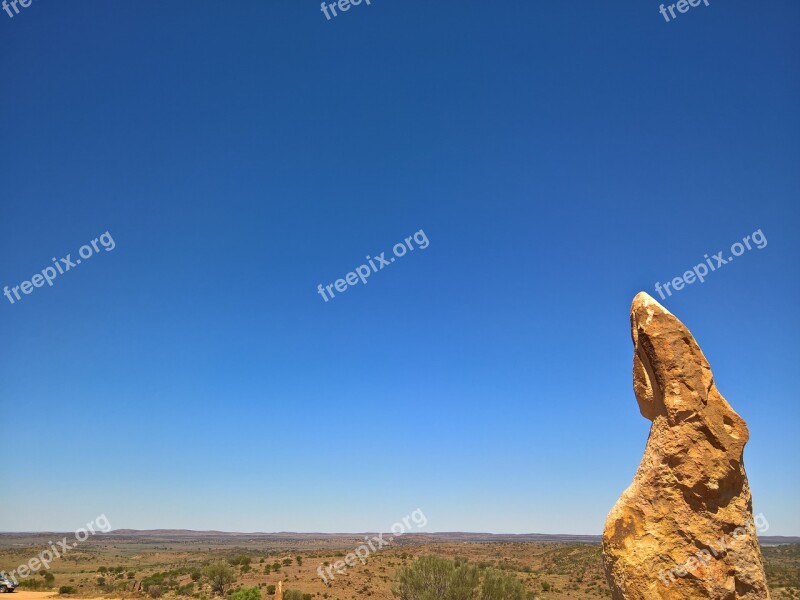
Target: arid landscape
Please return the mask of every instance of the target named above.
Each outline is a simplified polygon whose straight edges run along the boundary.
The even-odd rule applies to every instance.
[[[204,600],[214,596],[204,571],[209,564],[226,563],[235,572],[235,581],[225,590],[227,595],[242,587],[258,587],[264,600],[272,599],[277,582],[282,581],[284,590],[297,590],[307,598],[342,600],[369,598],[376,600],[392,599],[398,569],[414,562],[419,556],[434,555],[467,561],[481,568],[494,568],[513,575],[523,583],[530,598],[559,600],[611,597],[603,574],[599,536],[495,536],[480,534],[410,534],[370,556],[365,566],[358,562],[326,586],[317,573],[318,566],[335,563],[364,541],[364,535],[280,534],[236,534],[188,532],[127,532],[94,536],[53,562],[49,571],[54,577],[46,581],[42,571],[21,581],[17,600],[37,600],[67,590],[61,596],[123,598],[193,598]],[[761,538],[768,580],[773,598],[800,598],[800,538]],[[30,559],[64,534],[0,534],[0,568],[8,572]]]
[[[800,600],[800,404],[793,375],[800,360],[800,234],[800,1],[510,2],[414,2],[394,0],[56,2],[51,0],[0,0],[0,41],[7,106],[0,129],[0,409],[4,418],[0,499],[0,600]]]

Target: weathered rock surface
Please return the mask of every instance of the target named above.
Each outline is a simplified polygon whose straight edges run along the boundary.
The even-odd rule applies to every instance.
[[[742,460],[743,450],[750,434],[744,421],[717,390],[709,364],[690,332],[679,320],[643,291],[635,297],[630,313],[634,351],[633,382],[640,413],[652,423],[644,455],[631,485],[622,495],[608,515],[603,536],[603,558],[606,575],[615,600],[769,599],[753,515],[751,496]]]

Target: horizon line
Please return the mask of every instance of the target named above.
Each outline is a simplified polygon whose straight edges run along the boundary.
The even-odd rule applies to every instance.
[[[93,534],[97,536],[129,535],[144,534],[199,535],[256,536],[281,536],[290,535],[313,536],[359,536],[363,534],[376,533],[381,532],[368,530],[347,532],[297,531],[237,531],[155,528],[148,529],[118,528],[106,532],[98,531]],[[451,531],[411,531],[404,533],[402,537],[417,536],[436,536],[449,535],[472,536],[546,537],[569,538],[602,538],[602,534],[598,533],[594,534],[588,533],[579,534],[571,533],[541,533],[531,532],[521,533],[449,530]],[[0,531],[0,535],[14,535],[31,534],[35,535],[72,533],[70,530],[10,531]],[[800,535],[760,535],[759,538],[775,538],[796,539],[800,541]]]

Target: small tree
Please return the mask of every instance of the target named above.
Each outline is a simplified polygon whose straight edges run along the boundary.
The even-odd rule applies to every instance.
[[[235,574],[233,570],[229,565],[222,563],[216,563],[205,567],[204,574],[208,579],[213,591],[219,594],[224,594],[226,589],[235,581]]]

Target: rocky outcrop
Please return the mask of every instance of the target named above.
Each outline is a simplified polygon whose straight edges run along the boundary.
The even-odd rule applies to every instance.
[[[743,450],[749,436],[746,424],[718,391],[709,364],[690,332],[679,320],[646,293],[637,294],[631,307],[631,324],[634,349],[633,386],[641,414],[652,422],[646,449],[632,484],[622,495],[609,514],[603,535],[603,556],[605,572],[615,600],[769,599],[757,534],[758,524],[753,521],[751,495],[742,460]]]

